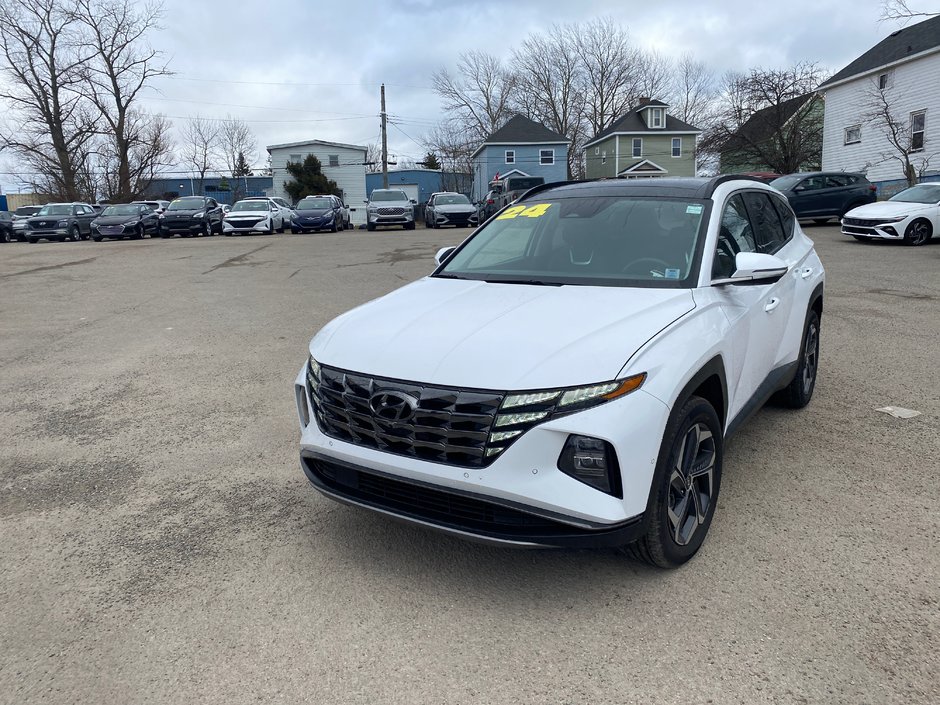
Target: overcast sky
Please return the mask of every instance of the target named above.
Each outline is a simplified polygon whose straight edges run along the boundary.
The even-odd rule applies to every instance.
[[[396,125],[389,128],[390,151],[406,157],[423,158],[422,137],[442,116],[440,102],[430,86],[433,73],[443,67],[453,69],[461,52],[476,49],[507,56],[513,45],[532,33],[550,33],[552,25],[609,16],[626,27],[635,43],[673,57],[689,50],[719,75],[729,69],[782,67],[801,60],[814,61],[835,72],[900,26],[895,22],[880,22],[882,0],[789,0],[780,3],[761,0],[668,0],[664,2],[629,0],[402,0],[386,3],[358,0],[340,2],[273,0],[259,4],[165,0],[164,28],[150,37],[154,47],[164,51],[176,75],[157,80],[145,103],[180,126],[190,116],[225,117],[228,113],[249,122],[259,141],[255,167],[264,164],[264,145],[312,139],[364,144],[379,140],[379,84],[385,82],[388,110]],[[926,9],[940,0],[911,0],[911,6]]]

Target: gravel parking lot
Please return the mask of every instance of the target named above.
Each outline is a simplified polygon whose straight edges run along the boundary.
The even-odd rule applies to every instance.
[[[432,230],[0,246],[0,566],[0,702],[571,703],[936,703],[940,665],[940,381],[940,242],[920,248],[855,243],[831,227],[807,227],[828,270],[819,383],[812,404],[801,413],[767,407],[728,445],[719,510],[701,553],[680,571],[664,572],[631,562],[615,551],[522,552],[478,546],[396,523],[320,498],[299,470],[293,382],[311,335],[334,315],[428,273],[437,247],[458,242],[468,231]],[[921,411],[917,419],[899,420],[873,410],[889,403]]]

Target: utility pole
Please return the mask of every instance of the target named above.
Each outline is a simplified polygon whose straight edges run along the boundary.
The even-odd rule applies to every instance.
[[[385,97],[385,88],[384,83],[381,86],[381,122],[382,144],[382,161],[383,189],[388,189],[388,163],[387,140],[387,119]]]

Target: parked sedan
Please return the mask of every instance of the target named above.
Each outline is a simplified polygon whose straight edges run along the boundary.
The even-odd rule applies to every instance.
[[[906,244],[914,246],[923,245],[940,232],[940,183],[923,183],[903,190],[886,201],[878,202],[856,208],[848,212],[842,220],[842,233],[861,241],[870,241],[878,239],[902,241]]]
[[[223,219],[223,234],[229,236],[240,234],[273,234],[280,217],[278,206],[266,199],[246,199],[235,203]]]
[[[851,209],[875,201],[877,197],[877,187],[870,183],[863,174],[836,172],[815,172],[792,174],[775,179],[769,184],[785,195],[798,218],[803,219],[811,219],[818,224],[826,223],[831,217],[840,218]]]
[[[91,236],[91,222],[96,216],[95,212],[90,205],[82,203],[52,203],[42,207],[34,217],[28,219],[26,233],[27,239],[30,243],[34,243],[41,239],[64,241],[68,239],[76,242]]]
[[[141,239],[146,233],[153,237],[159,235],[160,229],[159,214],[146,204],[132,204],[108,205],[102,212],[91,224],[91,236],[94,241],[99,242],[106,238],[122,239],[126,238]]]
[[[213,235],[222,231],[222,211],[215,199],[201,196],[189,196],[175,199],[170,203],[165,212],[161,215],[160,232],[161,237],[168,238],[175,234],[179,234],[184,237]]]
[[[14,211],[13,216],[12,228],[14,239],[21,241],[26,241],[26,231],[28,227],[28,222],[29,218],[37,214],[42,206],[21,206]]]
[[[426,204],[425,213],[425,223],[427,227],[436,228],[451,225],[458,227],[473,227],[477,225],[478,219],[477,209],[465,195],[459,193],[445,192],[433,193]]]
[[[159,214],[164,212],[169,205],[170,202],[165,200],[144,200],[140,201],[132,201],[132,204],[141,204],[146,205],[152,209],[155,212]]]
[[[333,232],[342,231],[345,227],[345,212],[339,199],[329,195],[309,196],[302,199],[294,209],[294,216],[291,222],[291,233],[317,232],[324,229]]]
[[[690,559],[702,544],[716,511],[722,474],[724,441],[775,392],[783,405],[801,409],[812,400],[817,371],[825,273],[813,246],[780,193],[756,180],[725,176],[712,179],[648,179],[568,183],[534,188],[456,247],[441,249],[434,273],[341,315],[314,336],[295,381],[302,467],[311,484],[326,497],[460,537],[516,547],[629,545],[630,555],[662,567],[675,567]],[[764,459],[769,467],[787,467],[788,450],[783,442]]]

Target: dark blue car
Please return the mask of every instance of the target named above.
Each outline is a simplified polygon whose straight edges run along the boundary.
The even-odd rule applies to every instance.
[[[324,230],[335,232],[344,230],[344,210],[339,199],[333,196],[309,196],[304,198],[299,202],[294,210],[295,214],[291,222],[291,233],[299,233]]]

